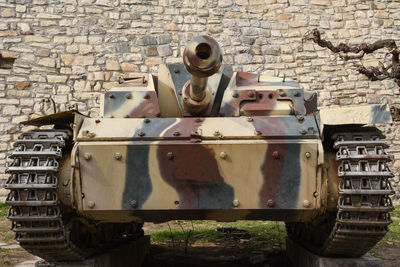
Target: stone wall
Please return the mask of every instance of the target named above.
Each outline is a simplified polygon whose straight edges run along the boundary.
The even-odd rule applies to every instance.
[[[263,72],[278,76],[294,77],[306,89],[317,90],[320,106],[379,103],[400,104],[400,89],[391,80],[371,82],[351,68],[353,64],[344,62],[328,51],[308,42],[302,43],[301,37],[312,28],[319,28],[325,37],[336,43],[341,42],[357,44],[385,38],[400,39],[400,1],[337,0],[201,0],[197,1],[159,0],[150,1],[126,0],[0,0],[0,54],[8,60],[0,65],[0,179],[8,177],[4,173],[6,156],[21,128],[18,122],[44,114],[49,107],[43,99],[51,96],[57,104],[57,110],[62,111],[76,103],[82,112],[95,116],[99,113],[99,95],[117,83],[121,77],[127,77],[146,72],[156,72],[158,63],[179,63],[185,43],[195,35],[209,34],[219,41],[224,52],[224,63],[233,65],[236,70]],[[400,130],[397,124],[382,127],[392,144],[391,151],[395,158],[394,171],[400,167]],[[367,66],[376,64],[378,59],[383,59],[384,53],[365,56]],[[393,180],[395,185],[400,184],[397,176]],[[12,69],[7,69],[14,59]]]

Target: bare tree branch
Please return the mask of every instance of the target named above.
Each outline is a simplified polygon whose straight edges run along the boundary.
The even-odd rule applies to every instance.
[[[388,51],[386,55],[391,55],[391,64],[385,66],[383,62],[378,62],[378,67],[366,67],[360,64],[354,64],[357,71],[367,76],[372,81],[388,79],[393,79],[400,87],[400,67],[399,69],[400,62],[399,58],[400,50],[393,39],[378,40],[371,44],[363,43],[359,45],[354,45],[350,46],[341,42],[336,46],[332,44],[332,42],[322,39],[320,31],[317,29],[313,29],[312,31],[307,33],[303,38],[303,40],[310,40],[322,47],[325,47],[332,51],[345,61],[358,59],[361,60],[365,54],[369,54],[381,49],[387,49]]]

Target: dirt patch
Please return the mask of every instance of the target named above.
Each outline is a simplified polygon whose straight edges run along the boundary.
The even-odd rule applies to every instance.
[[[20,247],[18,245],[16,241],[14,241],[14,233],[10,229],[10,222],[3,217],[0,217],[0,266],[14,266],[18,263],[36,258]]]

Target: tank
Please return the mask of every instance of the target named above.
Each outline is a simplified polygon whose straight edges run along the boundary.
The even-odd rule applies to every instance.
[[[209,36],[198,36],[188,44],[183,54],[183,64],[160,65],[158,75],[149,75],[126,81],[104,93],[101,99],[101,115],[97,118],[91,118],[74,109],[25,121],[25,125],[39,126],[37,130],[22,133],[14,144],[15,149],[10,156],[12,160],[6,170],[10,175],[5,187],[10,190],[6,203],[11,206],[8,217],[16,239],[24,249],[50,262],[82,260],[110,246],[131,241],[143,235],[142,227],[144,222],[160,222],[178,219],[189,220],[195,219],[225,221],[246,220],[273,220],[286,222],[288,237],[319,255],[330,256],[358,257],[370,250],[387,233],[393,207],[390,197],[394,192],[388,179],[393,176],[388,166],[391,158],[385,151],[388,147],[383,135],[374,125],[391,122],[390,109],[385,105],[376,105],[317,109],[317,93],[304,91],[294,80],[231,70],[231,66],[222,64],[223,54],[217,42]]]

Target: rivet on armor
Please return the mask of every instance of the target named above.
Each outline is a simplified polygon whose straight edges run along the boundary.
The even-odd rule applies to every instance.
[[[307,134],[307,131],[304,129],[299,132],[303,135]]]
[[[254,121],[252,117],[248,117],[247,120],[249,122],[253,122]]]
[[[112,94],[110,94],[109,97],[111,99],[113,99],[115,96]]]
[[[239,93],[235,91],[232,93],[232,97],[236,98],[239,97]]]
[[[169,160],[173,160],[174,156],[175,155],[171,152],[169,152],[167,153],[167,157]]]
[[[259,136],[260,135],[263,133],[260,131],[255,131],[254,134],[255,135]]]
[[[132,200],[131,202],[130,200],[130,205],[132,208],[136,208],[137,206],[137,201],[136,200]]]
[[[274,159],[279,159],[280,158],[279,151],[273,151],[272,155]]]
[[[296,91],[292,94],[296,97],[297,97],[301,96],[300,92]]]
[[[249,92],[248,95],[248,97],[253,98],[255,96],[254,92]]]
[[[88,207],[90,208],[94,208],[95,206],[95,202],[93,201],[88,201]]]
[[[236,198],[233,202],[233,206],[236,207],[238,207],[240,204],[239,200],[237,199]]]
[[[310,152],[306,152],[305,155],[308,159],[309,158],[311,157],[311,153]]]
[[[180,70],[178,69],[174,69],[174,73],[177,73],[175,74],[180,73]]]
[[[304,200],[303,203],[303,205],[305,208],[309,208],[311,206],[311,202],[308,200]]]
[[[98,118],[97,120],[96,118],[95,123],[100,123],[101,122]]]
[[[177,200],[175,201],[174,202],[175,205],[179,205],[180,202]]]
[[[88,132],[87,135],[89,138],[93,138],[97,135],[96,134],[92,132]]]
[[[142,97],[145,99],[149,99],[151,97],[149,96],[151,95],[147,94]]]
[[[221,153],[220,151],[220,158],[225,159],[226,159],[227,155],[226,152],[222,151]]]
[[[299,122],[305,121],[304,120],[304,116],[302,115],[298,115],[297,118]]]
[[[131,99],[132,98],[132,94],[129,93],[125,95],[126,100],[127,99]]]
[[[198,122],[202,122],[202,119],[201,118],[197,118],[196,117],[195,122],[200,123]]]
[[[144,118],[144,123],[150,123],[150,119],[146,118],[145,120]]]
[[[91,155],[90,153],[85,153],[84,156],[85,160],[90,160],[92,156]]]
[[[117,160],[121,160],[122,158],[122,157],[121,153],[117,152],[114,154],[114,158]]]
[[[219,131],[215,131],[214,134],[214,136],[220,136],[221,134]]]
[[[173,136],[180,136],[180,132],[176,131],[173,133]]]
[[[278,94],[282,97],[286,96],[286,93],[281,89],[279,89],[278,92]]]
[[[142,137],[145,136],[145,133],[141,131],[141,132],[138,133],[138,135]]]
[[[267,206],[269,207],[273,207],[275,204],[274,200],[270,199],[267,201]]]

